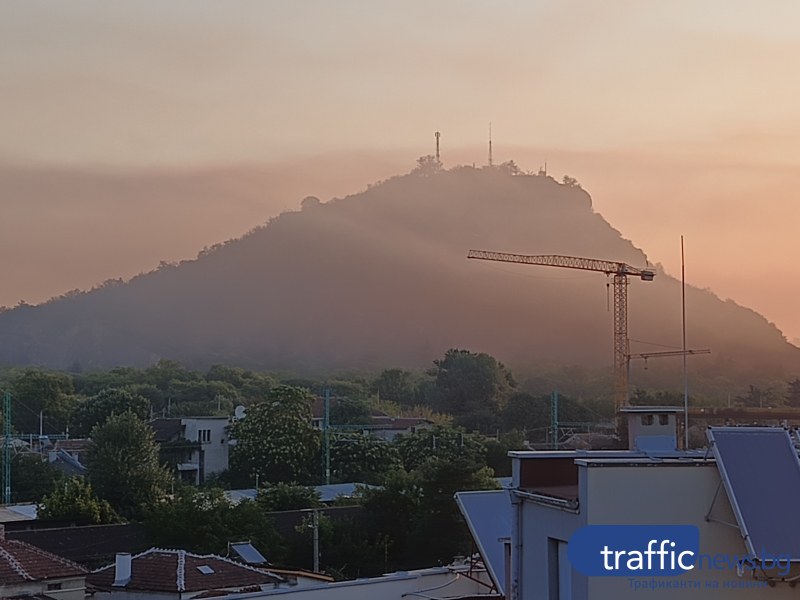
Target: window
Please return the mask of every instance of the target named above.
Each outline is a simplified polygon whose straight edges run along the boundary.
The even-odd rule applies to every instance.
[[[659,425],[664,426],[668,425],[669,423],[669,415],[665,414],[660,414],[659,417]]]
[[[572,576],[571,567],[568,558],[568,545],[565,541],[549,538],[548,541],[548,600],[572,600]]]
[[[646,415],[641,415],[641,424],[644,426],[652,426],[654,422],[654,416],[651,414],[644,414]]]
[[[210,443],[211,439],[211,429],[198,429],[198,441],[201,443]]]
[[[59,590],[62,589],[62,584],[63,583],[60,582],[56,583],[48,583],[46,587],[47,591]]]

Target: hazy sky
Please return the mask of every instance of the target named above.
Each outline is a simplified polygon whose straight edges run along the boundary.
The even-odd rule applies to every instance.
[[[679,235],[686,235],[688,281],[762,312],[792,339],[800,337],[798,239],[800,172],[799,2],[791,1],[534,1],[406,0],[402,2],[322,1],[48,2],[13,0],[0,4],[0,208],[0,303],[37,302],[64,291],[152,268],[160,261],[192,257],[201,247],[240,234],[312,193],[324,199],[362,189],[368,182],[410,169],[418,155],[433,152],[433,131],[441,130],[444,165],[485,161],[488,122],[492,122],[495,161],[512,160],[533,171],[546,161],[552,175],[574,175],[593,196],[595,208],[655,261],[680,275]],[[201,183],[191,196],[173,179],[199,174]],[[531,239],[530,253],[547,253]],[[107,179],[87,183],[94,173]]]

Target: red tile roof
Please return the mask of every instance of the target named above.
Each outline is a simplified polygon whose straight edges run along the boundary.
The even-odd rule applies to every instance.
[[[259,569],[238,563],[232,560],[214,555],[199,555],[181,550],[151,548],[143,553],[133,556],[131,564],[131,579],[124,589],[158,592],[194,592],[219,589],[240,588],[283,582],[282,578]],[[100,589],[122,589],[113,586],[116,565],[112,564],[88,574],[87,584]],[[213,572],[204,574],[198,567],[210,567]]]
[[[84,568],[73,562],[40,549],[24,542],[13,540],[0,539],[0,584],[20,583],[70,577],[79,577],[88,573]]]

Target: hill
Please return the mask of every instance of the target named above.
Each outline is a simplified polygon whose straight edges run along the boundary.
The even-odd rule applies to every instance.
[[[611,315],[608,311],[606,282],[603,274],[466,260],[467,249],[475,248],[532,254],[563,254],[621,261],[644,268],[648,257],[592,209],[591,198],[579,185],[558,183],[549,176],[517,174],[513,169],[460,167],[447,171],[422,168],[372,186],[364,192],[322,203],[315,198],[304,199],[301,210],[284,213],[246,235],[201,253],[195,260],[163,266],[156,271],[35,306],[24,305],[0,314],[0,363],[88,369],[121,365],[143,366],[166,356],[198,367],[220,362],[269,369],[378,369],[391,366],[421,367],[454,346],[489,353],[513,367],[531,371],[563,365],[605,366],[611,362]],[[745,382],[755,378],[785,378],[800,373],[800,350],[786,342],[780,331],[758,314],[702,289],[687,289],[689,345],[713,348],[712,356],[694,360],[705,377]],[[654,282],[632,281],[629,290],[629,337],[663,345],[680,346],[680,284],[657,267]]]

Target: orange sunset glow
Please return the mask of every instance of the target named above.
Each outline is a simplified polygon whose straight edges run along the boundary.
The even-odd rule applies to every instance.
[[[680,235],[685,236],[687,282],[762,313],[792,341],[800,339],[798,237],[800,177],[800,90],[795,63],[800,51],[800,5],[794,2],[687,1],[464,1],[369,3],[352,1],[111,3],[81,0],[74,2],[11,1],[0,6],[0,95],[3,114],[0,141],[0,254],[0,305],[35,304],[72,289],[87,289],[109,278],[128,278],[160,264],[194,257],[202,248],[239,236],[313,194],[324,201],[361,190],[371,183],[412,169],[418,156],[434,152],[434,131],[441,131],[444,167],[486,163],[489,122],[495,163],[513,159],[522,169],[574,176],[592,196],[594,209],[671,275],[680,276]],[[529,252],[543,251],[532,238]]]

